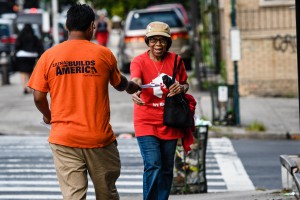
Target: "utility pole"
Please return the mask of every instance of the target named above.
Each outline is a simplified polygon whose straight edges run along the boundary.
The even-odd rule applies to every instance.
[[[199,47],[200,43],[199,37],[197,29],[198,25],[198,19],[199,7],[198,0],[191,0],[192,16],[192,23],[193,37],[192,42],[193,40],[193,44],[195,63],[195,72],[198,84],[197,87],[200,91],[201,87],[201,80],[200,64],[201,50]]]
[[[234,69],[234,104],[235,110],[234,108],[235,113],[235,117],[236,125],[239,126],[240,124],[240,119],[239,100],[239,95],[238,72],[238,63],[239,58],[236,59],[233,59]],[[235,0],[231,0],[231,18],[232,30],[234,34],[231,34],[231,39],[232,41],[236,39],[236,38],[232,38],[233,35],[239,37],[239,31],[237,33],[236,24],[236,19],[235,4]],[[236,42],[232,42],[231,44],[231,48],[233,48],[233,45],[236,45]],[[238,48],[236,50],[239,52],[235,52],[235,53],[240,54],[237,57],[241,56]],[[231,53],[234,53],[232,50]],[[231,55],[232,57],[234,56],[232,55]]]
[[[59,39],[58,26],[58,2],[57,0],[53,0],[51,1],[52,5],[52,19],[53,25],[52,23],[53,31],[53,35],[54,45],[59,43]]]
[[[299,114],[300,112],[300,103],[299,99],[300,91],[300,68],[299,70],[300,64],[300,54],[299,56],[300,48],[300,36],[299,38],[300,30],[300,25],[299,27],[300,19],[300,5],[299,0],[295,0],[296,10],[296,24],[297,46],[297,57],[298,73],[298,93],[299,109]]]

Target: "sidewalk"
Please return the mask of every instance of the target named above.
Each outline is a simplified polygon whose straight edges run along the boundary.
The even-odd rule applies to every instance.
[[[240,121],[241,123],[239,127],[235,126],[214,126],[210,129],[209,136],[212,137],[227,136],[233,138],[243,138],[266,139],[284,139],[288,136],[293,139],[299,139],[300,134],[299,127],[299,102],[298,98],[267,97],[246,96],[248,97],[240,97],[239,101],[240,105]],[[191,90],[190,93],[194,95],[198,103],[196,113],[200,113],[200,105],[203,111],[203,116],[207,119],[212,120],[212,108],[211,97],[209,93],[205,93]],[[260,132],[255,132],[247,131],[246,128],[255,122],[259,122],[266,127],[266,131]]]
[[[270,191],[250,191],[234,192],[214,193],[190,194],[188,195],[171,195],[169,199],[170,200],[295,200],[295,196],[287,196],[284,194],[277,191],[272,190]],[[120,198],[123,200],[141,200],[143,196],[139,195],[140,196],[134,195],[136,196],[127,196]]]
[[[211,136],[217,136],[224,135],[232,137],[271,138],[285,138],[287,133],[294,137],[299,136],[299,113],[298,98],[284,98],[258,97],[251,96],[249,97],[240,97],[240,113],[241,127],[227,126],[213,126],[209,134]],[[32,95],[23,95],[19,74],[15,73],[10,76],[10,85],[0,85],[0,134],[28,135],[48,135],[48,130],[43,127],[38,123],[43,119],[41,115],[34,105]],[[111,123],[116,133],[133,133],[132,116],[133,105],[129,94],[117,92],[113,88],[110,92],[111,110],[112,110]],[[202,114],[206,119],[211,120],[212,115],[211,100],[209,93],[192,90],[189,92],[195,97],[198,102],[196,110],[196,114]],[[255,121],[261,122],[268,129],[263,132],[257,132],[255,133],[246,131],[245,127]]]

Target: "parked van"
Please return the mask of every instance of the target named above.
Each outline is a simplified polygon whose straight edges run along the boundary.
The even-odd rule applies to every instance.
[[[47,12],[41,9],[33,8],[29,8],[31,9],[24,9],[23,12],[18,13],[16,20],[16,24],[19,31],[21,31],[23,28],[25,24],[31,24],[32,27],[34,31],[35,35],[43,41],[44,49],[47,49],[52,46],[52,42],[53,42],[50,36],[50,17],[49,12]]]

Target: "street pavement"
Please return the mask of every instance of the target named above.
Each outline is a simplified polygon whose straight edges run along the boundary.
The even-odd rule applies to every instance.
[[[298,98],[266,98],[252,96],[248,97],[240,97],[241,126],[237,127],[233,126],[213,126],[209,132],[209,137],[227,136],[232,137],[246,137],[267,139],[272,138],[277,138],[281,139],[286,138],[287,134],[292,138],[298,138],[299,134],[299,115]],[[42,117],[35,107],[33,102],[33,98],[31,94],[27,95],[23,95],[19,74],[15,73],[10,76],[10,85],[4,85],[0,86],[0,133],[4,135],[27,135],[48,136],[48,130],[40,124]],[[134,133],[132,122],[132,111],[133,105],[131,100],[131,96],[124,92],[122,93],[110,88],[111,122],[113,128],[116,134],[129,133]],[[291,196],[286,196],[276,191],[239,191],[235,192],[225,192],[201,194],[179,195],[172,195],[169,200],[185,200],[202,199],[213,200],[222,199],[238,200],[242,199],[246,200],[255,199],[259,200],[272,199],[295,199]],[[207,119],[211,120],[212,111],[210,94],[206,92],[200,92],[192,88],[189,92],[194,95],[198,103],[196,111],[196,115],[201,115]],[[267,130],[263,132],[249,132],[244,128],[254,122],[255,120],[265,125]],[[122,197],[123,200],[127,200],[143,199],[140,195],[129,196]]]
[[[272,138],[285,138],[287,135],[296,139],[299,135],[299,103],[298,98],[279,98],[247,96],[249,97],[240,97],[240,112],[241,126],[214,126],[210,128],[209,136],[215,136],[224,135],[232,137]],[[19,73],[15,73],[10,76],[10,84],[0,86],[0,134],[27,135],[47,135],[49,131],[39,124],[43,117],[36,108],[33,102],[32,94],[24,95],[20,80]],[[110,86],[111,123],[115,133],[134,133],[132,122],[133,118],[132,114],[133,104],[131,100],[131,96],[124,92],[118,92]],[[196,114],[206,119],[211,121],[212,117],[212,106],[210,94],[207,92],[200,92],[193,88],[189,91],[197,100]],[[255,132],[247,131],[246,127],[254,123],[255,121],[261,123],[266,127],[266,131],[260,132]]]
[[[47,140],[47,136],[1,136],[0,143],[0,199],[38,200],[42,199],[53,200],[58,200],[62,199],[58,183],[55,172],[54,165],[50,149]],[[206,166],[207,189],[209,193],[229,191],[245,191],[254,190],[254,187],[237,155],[234,150],[229,139],[224,138],[210,138],[207,145]],[[142,193],[142,187],[143,161],[135,138],[126,138],[118,137],[118,148],[122,165],[121,166],[121,174],[117,181],[116,185],[121,198],[122,199],[126,197],[134,195],[140,197]],[[88,192],[87,199],[95,199],[95,193],[93,184],[89,177]],[[193,175],[189,173],[189,178]]]
[[[0,199],[39,200],[43,199],[56,200],[62,199],[57,179],[55,173],[51,151],[47,142],[47,136],[14,136],[9,135],[0,137]],[[208,194],[180,195],[172,195],[169,199],[239,199],[244,196],[250,199],[257,196],[266,197],[274,199],[280,198],[284,195],[274,191],[254,191],[254,187],[232,147],[229,139],[224,138],[210,138],[208,142],[206,164],[206,171],[208,190]],[[140,155],[136,139],[127,139],[120,137],[118,140],[118,147],[122,165],[121,174],[116,183],[121,199],[142,199],[142,178],[143,168],[141,155]],[[92,181],[89,179],[87,199],[95,199],[95,195]],[[288,197],[284,199],[292,199]]]

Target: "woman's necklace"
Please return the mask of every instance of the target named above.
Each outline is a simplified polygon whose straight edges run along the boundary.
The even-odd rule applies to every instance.
[[[164,66],[164,61],[163,59],[162,65],[159,71],[154,61],[151,59],[158,73],[158,77],[160,75],[162,70]]]

